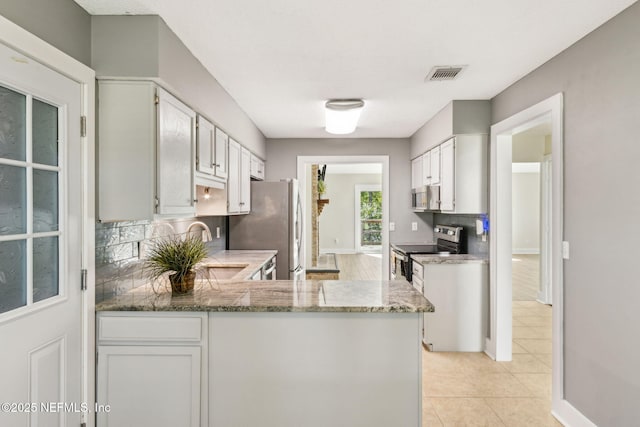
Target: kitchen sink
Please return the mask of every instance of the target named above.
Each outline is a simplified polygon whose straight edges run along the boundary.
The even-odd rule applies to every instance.
[[[213,280],[222,280],[231,279],[243,270],[249,265],[247,264],[208,264],[203,265],[206,269],[208,277]]]

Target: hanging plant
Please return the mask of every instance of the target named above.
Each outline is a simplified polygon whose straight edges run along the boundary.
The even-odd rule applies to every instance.
[[[317,188],[318,190],[319,195],[321,195],[325,193],[326,189],[326,184],[324,180],[318,180]]]

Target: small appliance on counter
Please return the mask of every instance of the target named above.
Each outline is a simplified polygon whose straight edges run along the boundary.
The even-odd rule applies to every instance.
[[[394,280],[403,278],[412,283],[412,264],[411,255],[420,254],[440,254],[442,255],[466,253],[466,251],[463,227],[455,226],[435,225],[434,230],[436,239],[436,244],[391,244],[390,256],[391,260],[390,265],[391,279]]]

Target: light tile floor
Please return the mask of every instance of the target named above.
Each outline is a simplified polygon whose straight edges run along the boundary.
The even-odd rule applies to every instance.
[[[532,301],[513,301],[513,360],[509,362],[495,362],[483,353],[423,352],[423,427],[452,426],[507,426],[520,427],[524,426],[541,427],[562,425],[551,414],[551,307]]]

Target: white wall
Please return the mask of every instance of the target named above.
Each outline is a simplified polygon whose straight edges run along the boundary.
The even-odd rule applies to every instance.
[[[381,185],[381,174],[331,174],[329,164],[325,178],[327,188],[324,198],[329,199],[330,203],[326,205],[319,219],[319,243],[321,252],[355,252],[355,186],[368,184]]]
[[[513,172],[512,177],[512,252],[515,254],[535,254],[539,253],[540,247],[540,172],[531,172],[525,173]]]
[[[562,91],[564,100],[564,238],[571,245],[570,258],[563,262],[564,288],[564,369],[565,399],[598,426],[636,426],[640,417],[640,372],[638,366],[640,323],[638,272],[638,237],[640,233],[640,183],[638,129],[640,113],[640,85],[637,80],[640,70],[640,3],[636,2],[623,12],[496,96],[492,101],[492,123],[496,123]],[[616,236],[616,251],[602,251],[602,243],[611,239],[610,229],[605,224],[622,224],[625,232]]]

